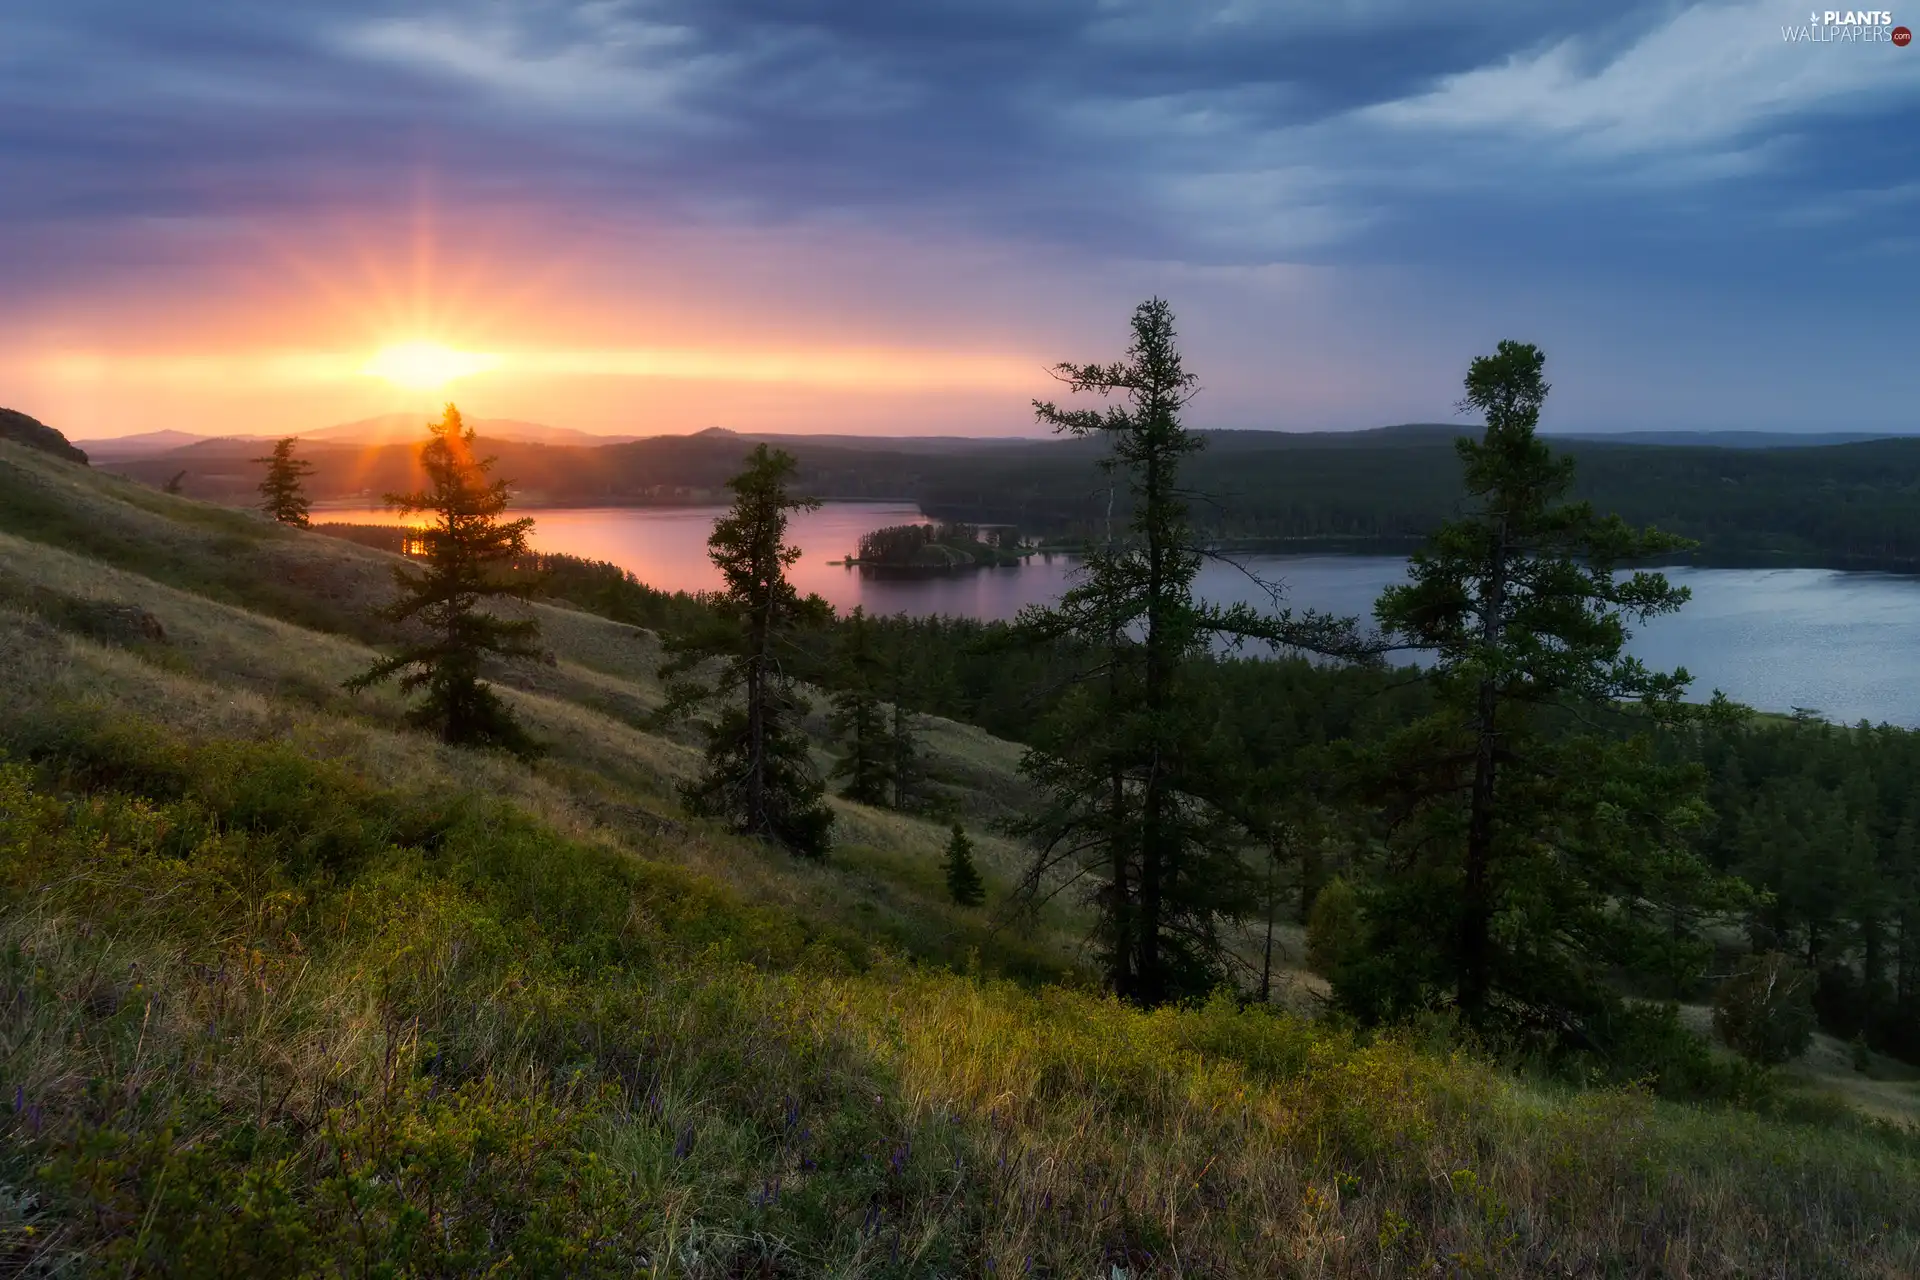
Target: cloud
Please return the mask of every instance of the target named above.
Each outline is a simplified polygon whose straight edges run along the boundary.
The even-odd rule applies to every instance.
[[[1526,163],[1617,177],[1624,163],[1673,186],[1751,177],[1792,160],[1764,131],[1805,128],[1809,111],[1885,111],[1908,100],[1890,51],[1785,46],[1774,14],[1759,5],[1437,0],[1349,0],[1290,6],[1239,0],[491,0],[402,7],[383,0],[154,6],[123,0],[31,0],[0,21],[0,162],[35,178],[0,193],[0,227],[122,217],[272,215],[326,201],[375,202],[424,167],[479,201],[535,190],[576,217],[629,217],[886,226],[1062,246],[1089,254],[1257,262],[1390,248],[1434,191],[1505,196]]]
[[[174,323],[185,306],[245,314],[290,350],[331,341],[266,308],[276,271],[318,294],[411,298],[405,246],[416,209],[456,256],[514,278],[578,266],[567,290],[593,295],[600,315],[706,316],[710,300],[777,352],[795,327],[842,325],[831,337],[857,348],[911,330],[962,349],[1004,351],[1043,312],[1046,344],[1106,333],[1080,326],[1162,284],[1193,300],[1192,329],[1242,369],[1212,379],[1250,423],[1269,419],[1266,349],[1290,334],[1322,406],[1354,392],[1327,372],[1331,338],[1368,368],[1391,342],[1401,412],[1425,403],[1421,370],[1456,365],[1472,335],[1652,334],[1634,358],[1677,361],[1698,332],[1772,333],[1779,352],[1838,317],[1889,349],[1914,337],[1909,299],[1920,281],[1909,132],[1920,87],[1920,50],[1786,43],[1779,26],[1805,16],[1796,5],[1641,0],[915,0],[279,0],[16,0],[0,8],[0,278],[7,333],[67,338]],[[697,344],[675,333],[583,330],[564,339],[583,355],[551,376],[614,381],[639,358],[590,355]],[[1225,278],[1311,271],[1311,294],[1237,289]],[[1711,384],[1736,404],[1743,350],[1728,338]],[[396,278],[369,290],[369,260]]]
[[[352,25],[335,38],[341,52],[467,83],[498,97],[521,103],[615,116],[630,121],[687,117],[686,102],[694,88],[724,73],[724,60],[700,52],[694,31],[680,25],[632,19],[596,6],[580,11],[572,30],[540,40],[520,25],[497,19],[475,23],[470,15],[380,17]]]
[[[1562,143],[1590,156],[1613,157],[1720,146],[1769,127],[1809,127],[1823,115],[1866,103],[1883,110],[1920,96],[1920,79],[1907,58],[1890,44],[1812,44],[1788,40],[1781,29],[1797,25],[1797,14],[1770,2],[1699,5],[1679,11],[1624,50],[1597,58],[1588,38],[1576,34],[1540,50],[1513,54],[1498,63],[1448,76],[1430,92],[1368,108],[1361,118],[1426,133],[1483,132]]]

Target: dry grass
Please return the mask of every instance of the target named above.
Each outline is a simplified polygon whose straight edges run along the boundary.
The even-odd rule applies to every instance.
[[[367,1253],[448,1272],[469,1235],[484,1228],[491,1260],[526,1274],[788,1275],[1321,1276],[1457,1275],[1902,1276],[1920,1264],[1911,1188],[1920,1171],[1913,1145],[1865,1132],[1663,1105],[1636,1093],[1529,1089],[1474,1059],[1392,1038],[1361,1043],[1298,1018],[1214,1005],[1147,1015],[1083,992],[992,982],[807,944],[804,933],[695,880],[672,881],[435,789],[397,801],[279,751],[91,742],[82,729],[69,745],[96,769],[150,771],[153,752],[185,779],[179,800],[51,802],[17,769],[0,769],[0,948],[12,997],[0,1010],[0,1070],[20,1091],[1,1124],[38,1171],[0,1222],[0,1249],[30,1270],[69,1262],[179,1274],[329,1270]],[[348,843],[324,875],[296,870],[315,820],[346,831],[413,825],[432,815],[436,853]],[[408,1244],[409,1211],[434,1232]]]
[[[373,651],[329,614],[381,597],[387,558],[0,449],[0,503],[28,490],[80,513],[51,531],[0,518],[0,734],[39,769],[0,765],[0,1158],[0,1268],[159,1274],[340,1274],[382,1259],[412,1274],[459,1274],[505,1258],[512,1273],[725,1276],[1902,1276],[1920,1273],[1915,1137],[1835,1115],[1811,1124],[1656,1103],[1635,1090],[1578,1092],[1527,1084],[1456,1051],[1396,1037],[1362,1042],[1301,1017],[1216,1004],[1147,1015],[1034,975],[1070,973],[1076,921],[1062,913],[1021,936],[944,902],[936,867],[946,828],[908,816],[837,803],[842,843],[832,864],[815,867],[678,817],[670,792],[695,762],[684,735],[655,731],[651,636],[564,609],[540,611],[557,663],[503,673],[514,708],[554,750],[539,766],[448,748],[402,728],[400,698],[336,692]],[[980,795],[969,822],[1017,800],[1017,747],[938,721],[927,735],[938,769]],[[104,643],[62,629],[48,599],[137,604],[162,622],[166,639]],[[976,831],[988,878],[1005,885],[1020,851]],[[293,569],[291,594],[252,594],[244,575]],[[1910,1097],[1910,1082],[1846,1080],[1872,1112],[1874,1088]]]

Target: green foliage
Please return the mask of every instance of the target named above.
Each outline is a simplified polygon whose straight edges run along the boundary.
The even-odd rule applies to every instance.
[[[1780,1108],[1782,1100],[1776,1079],[1763,1066],[1715,1052],[1701,1036],[1682,1025],[1676,1004],[1608,1000],[1591,1021],[1595,1029],[1590,1046],[1557,1056],[1546,1064],[1554,1073],[1580,1080],[1587,1085],[1647,1087],[1665,1097],[1770,1110]]]
[[[1391,814],[1384,854],[1363,895],[1372,935],[1366,958],[1344,969],[1337,995],[1355,1013],[1389,1019],[1446,1004],[1480,1032],[1572,1046],[1594,1043],[1607,1024],[1615,973],[1652,973],[1677,986],[1705,962],[1698,912],[1730,903],[1732,890],[1700,863],[1687,841],[1706,818],[1699,771],[1660,758],[1648,731],[1680,717],[1687,673],[1655,674],[1622,652],[1629,626],[1678,609],[1688,596],[1656,573],[1615,574],[1615,565],[1677,548],[1678,539],[1632,529],[1582,503],[1564,503],[1573,469],[1534,433],[1548,389],[1538,348],[1503,341],[1495,354],[1472,361],[1463,405],[1486,415],[1485,437],[1459,441],[1471,513],[1448,523],[1411,559],[1408,582],[1382,593],[1375,614],[1391,638],[1431,653],[1436,710],[1393,734],[1375,755],[1373,787]]]
[[[729,821],[743,833],[782,845],[798,856],[822,859],[830,846],[833,817],[808,756],[808,743],[800,723],[807,706],[796,690],[787,661],[794,631],[831,615],[818,596],[802,600],[785,575],[801,550],[784,542],[790,510],[813,510],[818,500],[792,497],[786,486],[793,469],[792,457],[761,444],[748,456],[746,469],[728,482],[736,498],[730,511],[716,522],[709,542],[712,559],[723,575],[725,590],[713,598],[713,614],[703,628],[669,637],[663,674],[671,683],[670,713],[708,702],[725,702],[708,732],[705,771],[681,792],[691,811]],[[719,672],[711,684],[689,675],[717,659]]]
[[[976,526],[943,521],[937,524],[916,524],[884,527],[862,535],[856,560],[862,567],[901,570],[944,570],[1020,564],[1017,534],[1010,530],[998,531],[990,542]]]
[[[1790,952],[1815,975],[1814,1000],[1822,1027],[1842,1038],[1861,1036],[1873,1047],[1920,1063],[1920,812],[1920,735],[1888,725],[1837,727],[1810,717],[1764,719],[1727,710],[1674,749],[1704,766],[1717,821],[1701,841],[1712,864],[1740,876],[1761,891],[1745,917],[1754,950]]]
[[[863,609],[856,608],[839,629],[839,664],[828,729],[842,745],[842,753],[833,766],[832,776],[846,780],[842,795],[869,805],[887,805],[894,785],[892,754],[888,740],[888,718],[877,691],[885,678],[882,661],[871,641],[871,629]]]
[[[527,597],[529,585],[506,578],[502,571],[525,552],[531,517],[502,522],[499,518],[509,503],[507,480],[486,480],[493,461],[474,456],[474,432],[465,426],[456,407],[449,403],[440,421],[429,426],[431,437],[420,453],[431,486],[418,492],[387,494],[387,502],[404,513],[431,512],[435,522],[418,530],[424,568],[400,567],[394,573],[402,595],[383,615],[389,622],[419,624],[427,638],[406,645],[345,684],[356,691],[398,676],[402,690],[425,689],[426,697],[408,716],[415,725],[436,729],[445,742],[457,745],[501,747],[523,758],[535,758],[542,751],[513,718],[497,694],[479,676],[488,657],[540,658],[537,620],[502,618],[482,607],[487,600]]]
[[[972,907],[981,905],[985,898],[984,883],[973,860],[973,845],[960,824],[956,823],[951,826],[951,834],[942,864],[943,873],[949,896],[959,906]]]
[[[1907,1208],[1915,1155],[1890,1134],[1656,1105],[1638,1091],[1519,1087],[1468,1055],[1423,1050],[1393,1033],[1367,1039],[1223,998],[1146,1013],[1076,990],[974,980],[828,943],[800,922],[623,849],[565,839],[499,800],[449,790],[391,791],[278,744],[187,740],[124,715],[79,712],[66,720],[0,726],[37,766],[0,765],[0,1177],[0,1250],[27,1274],[392,1274],[933,1275],[1192,1271],[1284,1275],[1309,1248],[1348,1271],[1436,1270],[1469,1255],[1497,1273],[1650,1271],[1683,1232],[1707,1277],[1772,1273],[1820,1258],[1810,1274],[1899,1274],[1920,1249]]]
[[[1748,956],[1734,973],[1720,985],[1714,996],[1714,1029],[1723,1041],[1746,1059],[1764,1066],[1779,1065],[1800,1056],[1810,1046],[1816,1021],[1813,1003],[1813,975],[1776,951]]]
[[[1108,443],[1103,469],[1131,498],[1126,528],[1089,550],[1074,584],[1055,607],[1023,611],[1018,629],[1030,643],[1063,646],[1086,660],[1070,693],[1039,730],[1021,767],[1044,799],[1019,830],[1039,851],[1024,880],[1027,893],[1049,892],[1058,881],[1087,883],[1100,920],[1098,938],[1108,984],[1122,996],[1148,1004],[1206,993],[1222,979],[1226,952],[1218,931],[1221,920],[1245,912],[1254,894],[1221,782],[1233,773],[1212,726],[1205,684],[1195,676],[1213,642],[1226,638],[1320,645],[1341,631],[1317,618],[1261,617],[1243,605],[1224,610],[1195,600],[1192,585],[1201,563],[1180,478],[1181,463],[1203,445],[1180,419],[1198,384],[1181,360],[1169,305],[1156,298],[1135,308],[1127,361],[1110,365],[1059,365],[1054,373],[1072,392],[1124,397],[1126,407],[1071,410],[1036,401],[1036,415],[1057,430]]]
[[[292,436],[276,442],[269,456],[251,460],[266,465],[266,471],[259,485],[262,509],[277,522],[301,528],[309,527],[311,503],[304,490],[305,480],[313,471],[312,463],[304,458],[296,458],[293,451],[298,441]]]
[[[1307,925],[1306,955],[1309,968],[1315,973],[1331,980],[1362,953],[1367,943],[1366,925],[1360,897],[1346,880],[1336,877],[1325,884],[1314,899]]]

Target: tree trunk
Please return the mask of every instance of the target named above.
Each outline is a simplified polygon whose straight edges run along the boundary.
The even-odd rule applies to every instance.
[[[1110,904],[1112,935],[1109,963],[1109,982],[1115,993],[1125,999],[1138,998],[1134,975],[1133,896],[1129,860],[1129,846],[1126,835],[1125,790],[1124,772],[1115,767],[1110,778],[1109,852],[1111,865]]]
[[[1274,886],[1274,872],[1280,856],[1278,837],[1270,844],[1265,897],[1266,915],[1260,995],[1260,1000],[1263,1005],[1270,1001],[1275,913],[1277,898]]]
[[[1883,942],[1884,934],[1882,922],[1877,914],[1869,912],[1860,923],[1863,947],[1862,978],[1867,1000],[1871,1003],[1878,1002],[1885,977],[1885,954]]]
[[[1301,869],[1297,914],[1298,923],[1304,925],[1308,922],[1314,901],[1325,881],[1326,874],[1324,849],[1318,840],[1309,840],[1302,844],[1300,857]]]
[[[748,762],[746,806],[748,826],[754,834],[766,837],[773,835],[767,810],[766,757],[765,753],[768,685],[773,625],[773,582],[778,573],[777,538],[768,537],[762,540],[773,543],[776,554],[771,564],[756,565],[756,588],[762,596],[754,613],[754,657],[747,671]]]
[[[1138,978],[1142,1001],[1154,1005],[1165,998],[1167,986],[1161,956],[1161,922],[1166,879],[1178,874],[1178,868],[1168,865],[1164,836],[1164,785],[1161,735],[1167,720],[1168,683],[1165,560],[1162,508],[1166,498],[1158,449],[1147,453],[1144,489],[1147,569],[1143,707],[1152,735],[1142,793],[1140,871],[1141,875]]]
[[[1903,1009],[1909,1006],[1916,994],[1916,987],[1920,985],[1920,912],[1908,906],[1900,912],[1896,965],[1896,1003]]]
[[[1468,1022],[1478,1024],[1484,1017],[1488,987],[1489,875],[1493,840],[1497,735],[1498,689],[1495,679],[1483,674],[1479,684],[1475,721],[1476,745],[1460,928],[1459,1005]],[[1500,645],[1505,603],[1506,548],[1503,518],[1484,587],[1481,608],[1482,647],[1489,655]]]

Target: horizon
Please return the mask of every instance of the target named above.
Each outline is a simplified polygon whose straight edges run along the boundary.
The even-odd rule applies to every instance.
[[[875,442],[949,440],[1020,443],[1066,442],[1065,437],[1043,431],[987,435],[958,432],[916,434],[888,432],[858,433],[806,430],[741,430],[719,426],[646,434],[619,431],[595,432],[559,424],[463,415],[481,435],[487,426],[531,427],[585,439],[552,441],[557,447],[576,447],[700,436],[717,433],[749,439],[768,438],[801,440],[858,439]],[[276,434],[221,433],[204,434],[168,429],[95,436],[67,436],[75,445],[99,447],[157,437],[185,438],[185,443],[173,447],[225,440],[255,443],[290,437],[312,444],[351,447],[360,442],[344,433],[355,426],[378,430],[375,424],[413,415],[397,411],[348,422]],[[1542,427],[1541,434],[1549,438],[1595,440],[1636,437],[1778,437],[1784,440],[1834,440],[1837,444],[1868,437],[1893,439],[1920,436],[1920,428],[1878,432],[1837,429],[1822,431],[1760,431],[1744,429],[1668,429],[1629,427],[1583,431]],[[1471,422],[1412,421],[1337,428],[1195,427],[1197,433],[1296,436],[1351,435],[1419,428],[1456,428],[1465,434],[1475,429]],[[343,432],[330,439],[313,439],[322,432]],[[423,430],[432,422],[431,415],[420,422]],[[405,443],[389,439],[382,444]]]
[[[1761,3],[1439,7],[1384,3],[1298,11],[1051,0],[1018,11],[976,2],[917,17],[834,0],[799,18],[781,6],[449,4],[423,17],[372,5],[147,10],[115,0],[81,9],[32,0],[0,45],[0,150],[13,181],[0,213],[0,401],[85,440],[161,432],[274,436],[457,400],[476,417],[555,424],[592,435],[685,435],[714,424],[746,434],[1038,437],[1029,401],[1053,394],[1052,364],[1117,358],[1131,305],[1151,294],[1170,299],[1201,386],[1190,421],[1213,430],[1341,431],[1449,418],[1467,360],[1506,337],[1539,343],[1549,354],[1548,432],[1913,433],[1906,357],[1920,338],[1920,164],[1887,143],[1920,104],[1920,51],[1883,44],[1799,44],[1780,32],[1799,12]]]

